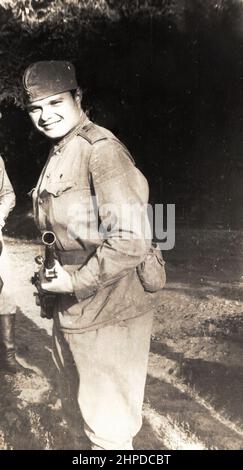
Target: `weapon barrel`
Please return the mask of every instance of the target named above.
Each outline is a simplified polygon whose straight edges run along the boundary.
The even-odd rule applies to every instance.
[[[49,231],[45,231],[42,236],[42,240],[44,244],[49,246],[53,245],[56,241],[56,237],[54,233],[55,232]]]
[[[45,246],[45,256],[44,265],[45,269],[49,270],[53,269],[53,268],[55,264],[55,250],[54,246],[56,241],[56,237],[54,233],[51,231],[47,231],[43,233],[42,238],[43,243]]]

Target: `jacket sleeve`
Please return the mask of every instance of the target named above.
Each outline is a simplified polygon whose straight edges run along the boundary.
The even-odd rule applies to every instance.
[[[6,218],[7,218],[11,210],[14,208],[15,204],[15,195],[14,191],[7,174],[4,163],[2,158],[0,156],[0,229],[4,226]]]
[[[86,264],[72,274],[72,281],[76,297],[81,300],[93,294],[101,288],[111,284],[120,279],[144,260],[148,248],[151,242],[150,229],[147,216],[148,185],[144,176],[136,169],[122,145],[115,141],[104,140],[95,144],[90,159],[90,168],[101,224],[101,231],[103,235],[103,241],[94,254]]]

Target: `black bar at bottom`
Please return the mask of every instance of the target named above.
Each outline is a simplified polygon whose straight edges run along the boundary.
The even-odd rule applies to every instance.
[[[167,450],[155,451],[151,450],[137,451],[101,451],[63,450],[35,450],[20,450],[12,451],[4,450],[0,452],[0,464],[22,464],[33,467],[36,465],[60,465],[65,468],[69,467],[76,468],[80,465],[94,465],[98,468],[105,468],[108,466],[119,466],[123,465],[127,466],[140,465],[167,467],[184,468],[193,467],[201,465],[227,465],[234,469],[234,465],[242,469],[243,461],[243,450],[229,450],[223,451],[219,450],[207,451],[172,451]]]

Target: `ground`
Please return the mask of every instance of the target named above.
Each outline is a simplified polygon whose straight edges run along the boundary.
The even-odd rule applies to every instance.
[[[243,449],[243,344],[243,300],[241,275],[243,266],[242,250],[243,232],[239,231],[177,229],[175,250],[165,253],[167,272],[167,284],[163,291],[152,296],[155,316],[145,396],[143,426],[135,440],[135,449]],[[18,372],[14,377],[0,372],[0,449],[80,449],[85,445],[80,434],[80,426],[74,409],[61,409],[56,371],[51,359],[51,337],[52,321],[40,318],[39,309],[35,304],[33,295],[34,289],[30,282],[34,266],[34,257],[42,251],[39,242],[14,237],[11,232],[5,238],[17,277],[16,285],[19,308],[16,329],[18,358],[20,363],[30,370]]]

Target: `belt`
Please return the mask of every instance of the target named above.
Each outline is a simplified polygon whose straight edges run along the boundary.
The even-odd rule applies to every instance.
[[[84,252],[80,250],[76,250],[64,251],[56,250],[56,254],[58,259],[62,265],[82,265],[87,259],[87,253]]]

